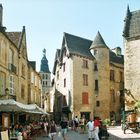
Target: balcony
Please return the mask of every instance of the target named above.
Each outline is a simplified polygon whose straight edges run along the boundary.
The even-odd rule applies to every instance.
[[[14,64],[10,63],[9,62],[8,67],[9,71],[15,73],[16,75],[16,66]]]

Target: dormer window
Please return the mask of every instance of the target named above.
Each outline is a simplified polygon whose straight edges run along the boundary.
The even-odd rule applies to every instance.
[[[94,50],[94,55],[97,55],[98,51],[96,50]]]
[[[66,48],[64,48],[63,51],[63,57],[67,56],[66,55]]]
[[[65,63],[63,63],[63,72],[65,72]]]

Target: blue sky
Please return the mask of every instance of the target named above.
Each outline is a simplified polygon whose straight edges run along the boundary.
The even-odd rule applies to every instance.
[[[3,7],[3,25],[7,27],[7,31],[21,31],[23,26],[27,27],[26,28],[27,49],[28,53],[28,59],[31,61],[36,61],[37,65],[37,71],[41,70],[40,69],[40,63],[42,56],[42,52],[43,48],[46,48],[46,52],[47,58],[49,62],[50,71],[52,71],[56,49],[60,49],[62,43],[63,33],[65,32],[92,40],[94,40],[98,30],[99,30],[104,40],[109,47],[112,48],[119,46],[123,49],[123,39],[122,34],[124,22],[123,21],[126,13],[127,5],[129,4],[130,11],[140,10],[140,0],[1,0]]]

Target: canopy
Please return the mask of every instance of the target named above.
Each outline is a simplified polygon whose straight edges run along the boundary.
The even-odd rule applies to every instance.
[[[28,113],[41,114],[47,114],[45,115],[49,114],[45,112],[45,111],[35,104],[25,104],[18,102],[16,102],[16,101],[12,99],[7,99],[9,100],[0,100],[0,112],[24,112]]]

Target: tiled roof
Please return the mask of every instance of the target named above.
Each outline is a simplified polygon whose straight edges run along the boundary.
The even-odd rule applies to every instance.
[[[23,33],[21,32],[6,32],[7,35],[12,42],[18,47],[21,34]]]
[[[91,45],[92,41],[87,39],[86,39],[76,36],[66,33],[64,33],[64,34],[66,41],[68,49],[70,54],[74,54],[85,57],[92,59],[93,59],[93,57],[89,49]]]
[[[30,66],[35,70],[36,70],[36,61],[29,61]]]
[[[99,31],[98,32],[93,42],[92,43],[91,47],[89,48],[91,49],[95,47],[107,47],[108,48],[103,39]]]
[[[56,66],[60,58],[60,56],[61,50],[59,49],[57,49],[55,55],[55,57],[53,69],[53,74],[55,74],[55,72]]]
[[[129,8],[128,6],[127,11],[126,17],[124,21],[125,21],[123,35],[125,37],[131,38],[135,37],[140,36],[140,10],[134,11],[135,12],[130,12]]]
[[[110,57],[110,62],[119,63],[120,64],[124,64],[124,59],[123,55],[117,55],[112,51],[110,49],[109,56],[110,54],[109,59]]]
[[[129,37],[135,37],[139,35],[140,35],[140,9],[139,11],[131,12],[131,17],[129,31]]]

